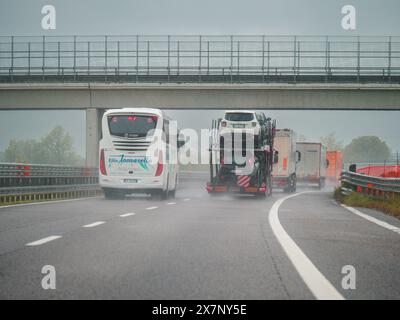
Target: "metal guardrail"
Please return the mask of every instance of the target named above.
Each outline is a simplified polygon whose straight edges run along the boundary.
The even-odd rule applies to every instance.
[[[48,165],[19,164],[11,163],[0,163],[0,191],[6,189],[18,187],[49,186],[59,185],[98,184],[98,168],[75,167]]]
[[[102,192],[98,184],[98,168],[75,167],[48,165],[5,163],[0,163],[0,206],[5,204],[60,199],[97,195]]]
[[[0,163],[0,177],[13,177],[17,176],[32,177],[81,177],[98,176],[98,168],[74,167],[54,165],[27,164],[5,163]]]
[[[0,82],[32,81],[37,82],[43,81],[160,82],[258,82],[369,82],[400,83],[400,36],[268,36],[264,35],[248,36],[176,36],[172,35],[152,36],[139,35],[127,36],[56,36],[26,37],[6,36],[0,37]]]
[[[342,185],[342,189],[351,189],[358,192],[365,193],[371,195],[379,196],[383,196],[386,194],[394,195],[395,194],[400,194],[400,178],[384,178],[364,175],[362,174],[346,171],[342,173],[341,179]]]

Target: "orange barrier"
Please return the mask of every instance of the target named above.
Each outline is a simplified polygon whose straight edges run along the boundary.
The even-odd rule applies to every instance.
[[[328,180],[332,181],[337,182],[339,181],[341,176],[343,165],[343,153],[340,151],[327,151],[327,159],[329,162],[329,166],[328,164],[326,175]]]
[[[364,174],[370,176],[380,177],[387,178],[400,178],[400,165],[389,165],[387,166],[369,166],[361,168],[357,170],[357,173]]]

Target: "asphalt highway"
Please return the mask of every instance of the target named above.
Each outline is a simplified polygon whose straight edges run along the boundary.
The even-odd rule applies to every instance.
[[[104,197],[0,208],[0,299],[267,299],[400,299],[400,221],[372,210],[360,209],[370,220],[341,206],[332,199],[331,193],[304,189],[292,196],[276,191],[271,198],[260,199],[244,196],[209,197],[204,189],[206,176],[185,177],[175,199],[155,201],[145,197],[131,197],[124,200],[105,200]],[[47,265],[54,266],[56,274],[56,290],[45,290],[42,286],[42,268]],[[352,266],[355,271],[355,288],[343,288],[344,266]]]

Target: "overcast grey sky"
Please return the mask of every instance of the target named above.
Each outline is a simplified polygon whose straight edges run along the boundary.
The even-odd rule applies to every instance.
[[[121,0],[114,1],[106,0],[0,0],[0,31],[2,35],[29,35],[100,34],[301,34],[397,34],[400,29],[400,1],[396,0],[243,0]],[[351,32],[341,29],[341,7],[347,4],[353,4],[357,10],[357,30]],[[57,30],[44,32],[41,28],[41,7],[47,4],[54,5],[57,11]]]
[[[0,35],[26,35],[155,34],[232,34],[326,35],[400,35],[400,0],[394,0],[275,0],[249,0],[243,1],[223,0],[122,0],[0,0]],[[312,140],[335,131],[339,139],[350,142],[352,138],[361,135],[373,134],[385,139],[394,150],[400,150],[400,112],[384,112],[274,111],[269,114],[277,118],[280,127],[291,127]],[[0,150],[4,149],[10,138],[38,138],[57,125],[63,125],[72,135],[79,153],[84,154],[85,122],[84,113],[80,111],[0,111]],[[212,116],[221,114],[221,112],[183,111],[185,112],[171,111],[171,115],[179,120],[181,128],[192,127],[208,127]],[[341,7],[347,4],[355,5],[357,12],[357,31],[344,31],[341,27]],[[53,31],[42,31],[41,26],[41,7],[47,4],[55,5],[57,12],[57,29]]]

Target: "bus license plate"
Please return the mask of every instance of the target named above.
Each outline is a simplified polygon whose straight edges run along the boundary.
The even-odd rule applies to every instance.
[[[136,183],[139,181],[136,179],[123,179],[123,182],[126,183]]]

